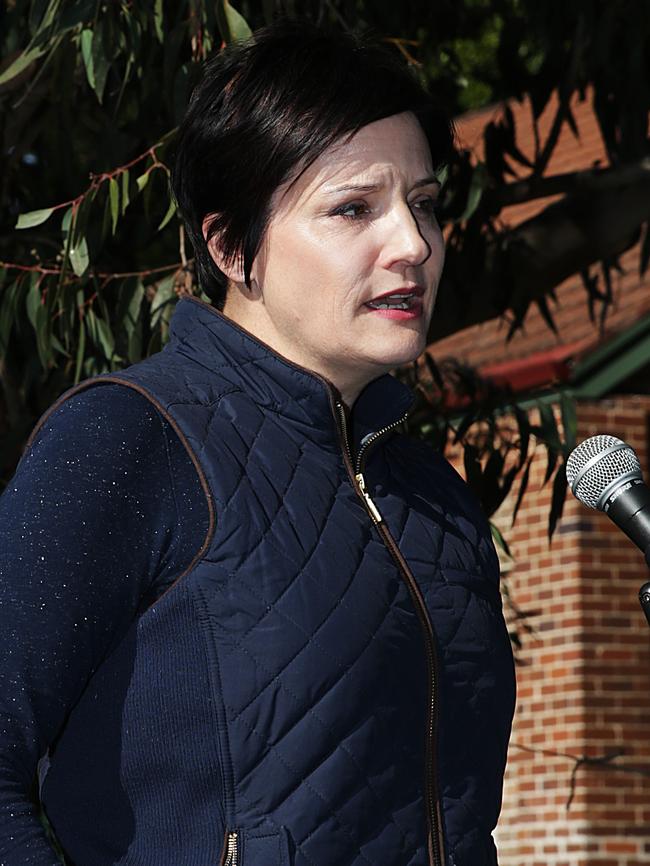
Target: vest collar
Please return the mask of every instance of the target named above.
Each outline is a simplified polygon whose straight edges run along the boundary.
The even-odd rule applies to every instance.
[[[171,320],[169,348],[221,376],[246,393],[259,405],[270,411],[277,412],[301,427],[312,428],[308,438],[331,438],[334,433],[338,443],[340,414],[336,405],[342,400],[335,386],[325,378],[288,360],[212,306],[198,299],[186,297],[178,301]],[[364,388],[348,415],[348,428],[352,450],[355,455],[361,444],[374,433],[397,422],[409,412],[414,402],[412,390],[387,373],[375,379]]]

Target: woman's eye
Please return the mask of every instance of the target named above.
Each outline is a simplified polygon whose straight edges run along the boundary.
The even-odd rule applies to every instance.
[[[418,200],[413,203],[413,207],[428,216],[436,216],[438,205],[438,199],[429,196]]]
[[[367,205],[362,202],[351,202],[339,207],[334,211],[334,215],[341,216],[352,220],[357,219],[369,213],[370,211]]]

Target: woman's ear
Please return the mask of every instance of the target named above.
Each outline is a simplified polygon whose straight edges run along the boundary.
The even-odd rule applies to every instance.
[[[203,236],[206,241],[209,254],[221,272],[228,278],[229,282],[244,284],[243,260],[241,256],[237,256],[234,260],[227,259],[224,255],[221,244],[221,233],[217,232],[208,238],[209,230],[217,214],[209,214],[205,216],[202,225],[202,230]]]

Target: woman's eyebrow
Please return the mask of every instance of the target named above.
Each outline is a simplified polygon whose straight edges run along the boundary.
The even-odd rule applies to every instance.
[[[327,188],[323,191],[328,195],[334,195],[339,193],[352,191],[357,192],[370,192],[375,191],[381,187],[382,183],[353,183],[339,186],[327,189]]]
[[[358,192],[365,193],[377,191],[383,185],[382,182],[375,182],[373,183],[352,183],[325,189],[325,194],[332,195],[349,192]],[[417,188],[434,184],[440,186],[439,178],[435,175],[431,175],[417,180],[413,183],[412,188]]]

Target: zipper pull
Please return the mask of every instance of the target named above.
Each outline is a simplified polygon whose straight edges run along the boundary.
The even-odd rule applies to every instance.
[[[227,836],[227,842],[226,855],[224,861],[224,866],[238,866],[238,835],[236,831],[234,832],[229,832]]]
[[[381,523],[383,519],[377,507],[370,496],[365,487],[365,480],[362,473],[357,473],[355,477],[367,508],[374,522],[377,524]]]

